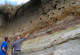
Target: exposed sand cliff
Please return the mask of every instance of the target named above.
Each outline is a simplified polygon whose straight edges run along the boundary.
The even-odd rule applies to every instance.
[[[38,0],[32,0],[34,1],[31,0],[31,1],[21,6],[17,9],[16,8],[16,12],[10,17],[9,13],[7,14],[3,11],[4,12],[0,12],[0,43],[5,39],[2,39],[6,36],[10,36],[13,40],[14,41],[15,34],[16,35],[21,35],[23,38],[29,31],[31,34],[28,38],[28,40],[25,40],[22,45],[22,55],[80,55],[80,0],[40,0],[36,1]],[[12,14],[11,12],[10,14]]]

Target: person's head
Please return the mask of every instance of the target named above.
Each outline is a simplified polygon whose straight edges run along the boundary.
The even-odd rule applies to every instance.
[[[5,37],[5,41],[10,42],[10,38],[9,37]]]
[[[21,39],[19,35],[16,36],[17,40],[20,40]]]

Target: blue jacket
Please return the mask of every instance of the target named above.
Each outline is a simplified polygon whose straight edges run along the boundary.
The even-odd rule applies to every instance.
[[[3,46],[7,52],[8,44],[5,40],[1,45],[0,55],[8,55],[2,50]]]

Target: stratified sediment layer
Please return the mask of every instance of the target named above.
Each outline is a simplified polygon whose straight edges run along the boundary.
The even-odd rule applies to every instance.
[[[32,0],[30,2],[23,5],[19,8],[17,9],[15,14],[13,16],[11,20],[8,19],[8,14],[3,13],[5,12],[0,12],[0,22],[1,20],[0,25],[0,44],[3,41],[5,36],[9,36],[13,39],[11,40],[14,41],[15,35],[19,35],[23,37],[29,32],[31,33],[27,40],[24,41],[22,45],[22,52],[21,50],[22,55],[79,55],[80,53],[80,0],[36,0],[32,1]],[[10,52],[10,47],[9,50]]]

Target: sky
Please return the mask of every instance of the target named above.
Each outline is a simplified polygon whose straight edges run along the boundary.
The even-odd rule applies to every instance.
[[[25,3],[29,1],[30,0],[0,0],[0,6],[1,4],[4,5],[5,3],[5,2],[12,5],[20,5]]]

